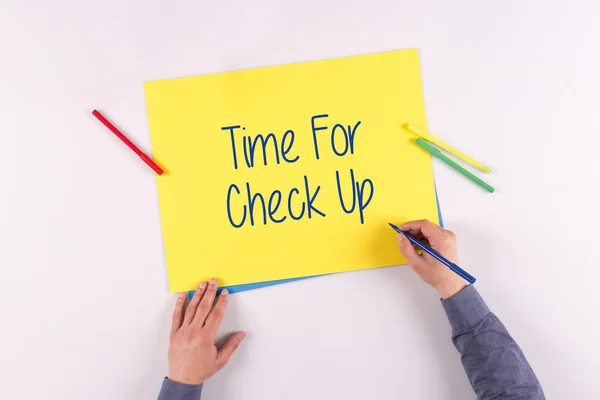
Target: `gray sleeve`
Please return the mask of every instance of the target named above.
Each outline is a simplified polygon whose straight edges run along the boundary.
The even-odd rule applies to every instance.
[[[520,348],[497,317],[491,312],[473,285],[469,286],[460,292],[442,302],[452,328],[452,336],[453,342],[461,355],[461,360],[470,382],[479,399],[510,399],[514,400],[529,399],[545,399],[541,386],[533,371]]]
[[[165,378],[163,382],[161,390],[158,397],[158,400],[199,400],[201,396],[202,384],[196,385],[183,384],[172,381],[167,378]]]

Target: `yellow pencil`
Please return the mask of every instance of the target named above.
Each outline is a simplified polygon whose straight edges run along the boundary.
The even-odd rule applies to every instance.
[[[410,132],[423,139],[445,150],[450,153],[456,157],[473,166],[486,173],[492,172],[490,168],[477,161],[456,149],[440,140],[424,129],[418,126],[411,124],[405,124],[404,127],[406,129]]]

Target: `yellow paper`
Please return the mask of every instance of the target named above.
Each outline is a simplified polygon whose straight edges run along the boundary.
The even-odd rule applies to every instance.
[[[411,142],[412,135],[401,128],[404,123],[426,125],[417,49],[366,55],[160,81],[146,82],[145,89],[154,158],[166,169],[166,174],[157,178],[158,194],[170,288],[174,292],[194,289],[200,281],[216,276],[222,285],[233,285],[395,265],[405,262],[397,248],[394,232],[387,222],[401,223],[407,220],[425,218],[438,222],[431,158]],[[252,214],[247,196],[247,184],[255,201]],[[257,192],[263,196],[265,213]],[[254,143],[254,159],[249,153]],[[235,162],[231,136],[235,145]],[[338,185],[344,202],[342,207]]]

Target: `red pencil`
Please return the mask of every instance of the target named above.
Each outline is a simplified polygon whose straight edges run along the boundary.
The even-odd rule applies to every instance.
[[[151,168],[159,175],[163,174],[163,169],[156,164],[150,157],[143,152],[121,132],[97,110],[93,110],[92,114],[99,120],[120,139],[134,152]]]

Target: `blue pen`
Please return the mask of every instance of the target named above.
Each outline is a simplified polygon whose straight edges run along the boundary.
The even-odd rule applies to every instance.
[[[445,265],[451,270],[465,280],[471,284],[475,283],[476,279],[471,275],[456,264],[448,260],[434,250],[425,245],[421,243],[413,237],[407,232],[400,229],[396,226],[390,223],[389,224],[392,228],[392,229],[408,238],[410,242],[411,242],[436,259]]]

